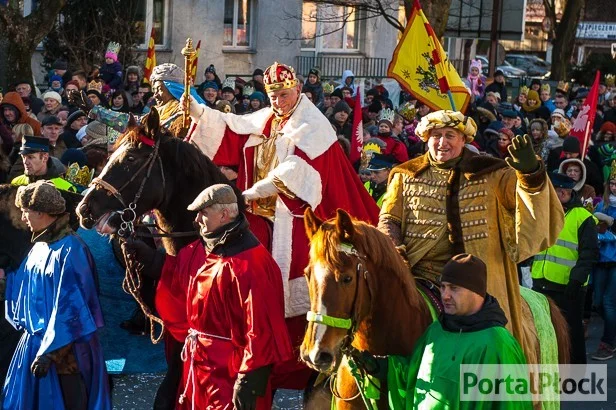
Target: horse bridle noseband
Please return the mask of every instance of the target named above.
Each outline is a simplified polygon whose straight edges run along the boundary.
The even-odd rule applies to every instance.
[[[91,186],[99,187],[107,192],[109,196],[113,196],[121,203],[124,209],[116,212],[120,215],[122,221],[117,234],[121,237],[127,237],[134,233],[134,223],[137,218],[136,209],[138,201],[141,196],[146,183],[150,176],[152,168],[155,162],[158,161],[162,180],[162,189],[165,190],[166,183],[162,161],[159,154],[160,138],[153,144],[151,139],[142,136],[141,138],[144,143],[149,146],[153,146],[153,149],[145,162],[131,177],[131,178],[118,189],[108,182],[99,177],[92,179]],[[146,169],[146,173],[133,200],[128,205],[122,196],[121,192],[125,189]]]

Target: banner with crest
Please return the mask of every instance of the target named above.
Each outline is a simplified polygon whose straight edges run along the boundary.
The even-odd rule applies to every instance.
[[[422,10],[418,0],[415,0],[411,16],[404,33],[395,50],[390,64],[388,68],[388,76],[396,79],[402,86],[419,100],[434,110],[450,109],[464,112],[470,100],[470,94],[456,70],[449,60],[425,15]]]

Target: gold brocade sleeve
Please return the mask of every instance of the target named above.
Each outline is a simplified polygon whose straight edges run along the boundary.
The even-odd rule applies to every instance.
[[[297,196],[285,186],[285,184],[279,178],[275,176],[272,181],[274,185],[280,192],[286,196],[291,199],[295,199]]]
[[[379,221],[388,220],[392,220],[401,225],[405,218],[404,203],[403,192],[404,194],[404,189],[403,175],[400,173],[395,173],[391,179],[388,185],[386,193],[384,194],[383,201],[379,217]]]

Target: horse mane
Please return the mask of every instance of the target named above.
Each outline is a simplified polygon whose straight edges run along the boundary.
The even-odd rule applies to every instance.
[[[170,166],[177,171],[172,173],[173,177],[174,186],[187,186],[192,188],[201,186],[206,182],[210,185],[222,183],[223,184],[229,184],[229,180],[225,176],[209,157],[204,154],[195,146],[179,138],[174,137],[168,130],[161,128],[157,137],[160,139],[160,155],[166,167]],[[142,143],[141,139],[144,134],[144,126],[138,126],[129,130],[120,137],[116,143],[116,148],[125,143],[135,146]],[[238,201],[239,210],[244,212],[245,208],[244,201]],[[241,198],[241,191],[232,185],[238,198]]]
[[[403,258],[397,251],[390,238],[376,228],[362,221],[353,220],[354,231],[351,243],[359,253],[363,257],[374,266],[380,268],[370,272],[378,275],[379,278],[396,278],[407,295],[410,305],[416,307],[420,305],[420,295],[416,287],[415,282]],[[349,257],[338,249],[341,241],[334,222],[329,221],[322,224],[319,230],[312,238],[310,252],[311,259],[320,260],[330,268],[343,266]]]

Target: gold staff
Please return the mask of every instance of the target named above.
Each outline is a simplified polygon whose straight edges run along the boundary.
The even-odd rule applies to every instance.
[[[183,124],[184,128],[189,127],[190,123],[190,118],[189,114],[190,106],[190,89],[192,81],[192,64],[195,58],[196,54],[196,50],[194,49],[192,39],[188,38],[186,41],[186,46],[181,50],[181,54],[184,56],[185,62],[184,92],[184,103]]]

